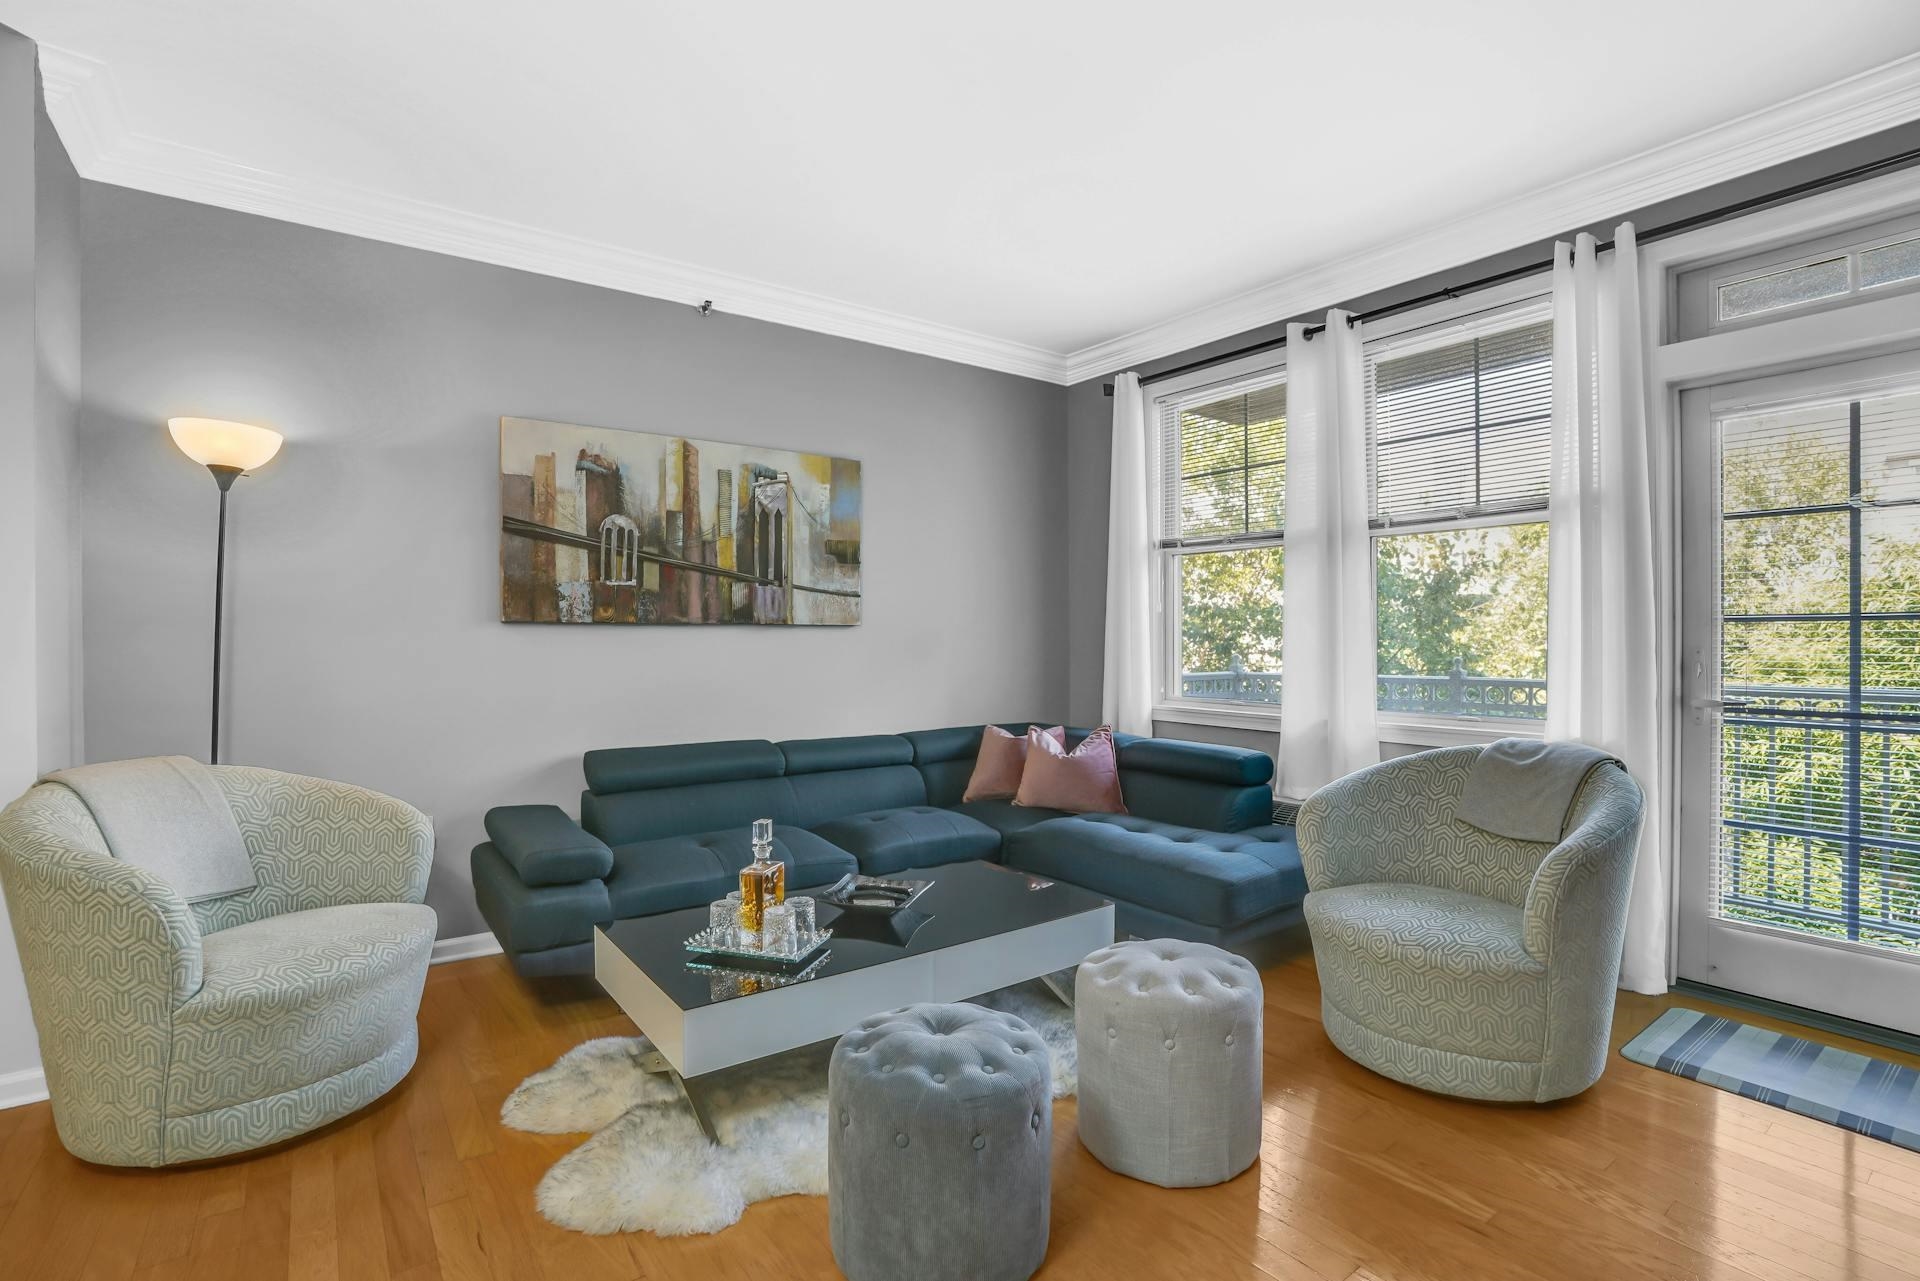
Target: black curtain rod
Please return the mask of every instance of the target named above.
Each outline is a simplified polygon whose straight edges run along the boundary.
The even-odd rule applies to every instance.
[[[1906,167],[1920,160],[1920,148],[1913,148],[1893,155],[1657,226],[1637,235],[1637,243],[1648,243],[1822,191],[1851,184],[1889,170]],[[1358,313],[1350,318],[1349,324],[1386,317],[1525,277],[1552,268],[1553,257]],[[1284,335],[1162,370],[1140,379],[1143,386],[1248,356],[1283,348],[1288,342]],[[1308,326],[1304,332],[1308,340],[1326,329],[1324,324]],[[1607,252],[1615,246],[1612,240],[1598,243],[1597,252]],[[1107,382],[1103,390],[1110,398],[1114,386]]]

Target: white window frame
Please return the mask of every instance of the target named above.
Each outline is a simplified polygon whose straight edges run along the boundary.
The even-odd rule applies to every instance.
[[[1894,244],[1920,239],[1920,214],[1909,214],[1838,229],[1828,228],[1808,238],[1774,244],[1764,249],[1694,265],[1674,275],[1675,332],[1683,340],[1777,323],[1781,320],[1856,306],[1866,301],[1920,291],[1920,277],[1864,286],[1859,279],[1861,255]],[[1847,260],[1848,288],[1841,293],[1772,308],[1749,315],[1723,320],[1718,315],[1719,290],[1724,286],[1756,279],[1839,258]]]
[[[1449,345],[1476,331],[1489,332],[1490,321],[1512,321],[1497,328],[1519,327],[1552,318],[1550,270],[1406,313],[1367,327],[1363,338],[1367,360],[1389,354],[1398,356]],[[1544,737],[1544,719],[1461,716],[1430,716],[1376,711],[1381,741],[1435,747],[1484,743],[1502,737]],[[1482,515],[1407,521],[1372,528],[1371,539],[1419,533],[1543,523],[1549,517],[1545,506]],[[1370,588],[1377,612],[1377,579]]]
[[[1180,695],[1179,670],[1181,613],[1178,568],[1181,555],[1284,544],[1284,529],[1281,534],[1229,537],[1207,545],[1188,548],[1156,548],[1162,609],[1155,632],[1156,699],[1151,713],[1155,720],[1239,729],[1277,731],[1281,710],[1277,704],[1184,698]],[[1283,347],[1150,385],[1145,391],[1150,450],[1161,447],[1158,426],[1164,406],[1170,401],[1192,402],[1200,395],[1226,395],[1287,380],[1285,352]],[[1164,503],[1164,486],[1178,482],[1161,475],[1157,464],[1152,470],[1162,488],[1150,496],[1157,512]]]
[[[1920,351],[1920,290],[1875,291],[1848,297],[1840,307],[1781,309],[1763,314],[1763,322],[1709,334],[1683,324],[1679,294],[1689,274],[1735,259],[1810,243],[1826,236],[1920,213],[1920,170],[1903,170],[1645,244],[1640,248],[1640,286],[1649,390],[1648,435],[1659,445],[1655,551],[1676,592],[1688,576],[1682,541],[1673,530],[1692,495],[1679,468],[1684,392],[1748,380],[1760,381],[1851,360],[1896,359],[1889,354]],[[1657,853],[1672,912],[1668,977],[1698,978],[1720,959],[1702,942],[1735,933],[1714,919],[1704,892],[1699,826],[1713,805],[1712,786],[1687,770],[1689,755],[1676,745],[1680,758],[1672,776],[1664,815],[1668,837]],[[1688,647],[1670,603],[1659,624],[1681,722],[1696,728],[1711,716],[1707,655]],[[1725,409],[1741,402],[1724,394],[1714,407]]]

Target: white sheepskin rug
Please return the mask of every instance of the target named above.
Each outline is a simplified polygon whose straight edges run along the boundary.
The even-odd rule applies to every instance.
[[[707,1234],[734,1224],[752,1202],[793,1194],[827,1194],[827,1067],[831,1041],[703,1077],[702,1093],[720,1143],[709,1143],[671,1080],[639,1066],[652,1047],[645,1037],[599,1039],[583,1044],[520,1084],[502,1105],[501,1120],[509,1127],[536,1133],[592,1133],[592,1137],[553,1166],[538,1186],[535,1202],[544,1217],[558,1226],[593,1234],[646,1230],[662,1235]],[[1073,1012],[1036,981],[979,997],[975,1003],[1015,1014],[1034,1028],[1049,1046],[1055,1098],[1072,1096],[1078,1087]]]

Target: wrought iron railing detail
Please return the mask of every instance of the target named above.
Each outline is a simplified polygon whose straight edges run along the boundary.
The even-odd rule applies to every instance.
[[[1721,690],[1722,762],[1721,806],[1722,844],[1716,878],[1720,914],[1727,918],[1874,944],[1898,951],[1920,952],[1920,791],[1920,688],[1863,687],[1856,703],[1847,687],[1727,685]],[[1859,776],[1850,787],[1848,770]]]
[[[1457,661],[1451,672],[1441,675],[1382,675],[1378,677],[1378,709],[1385,712],[1417,715],[1486,717],[1500,719],[1543,719],[1546,707],[1546,682],[1541,680],[1481,676],[1468,673]],[[1276,705],[1280,703],[1280,675],[1276,672],[1252,672],[1236,662],[1226,671],[1182,673],[1181,696],[1186,699],[1228,701]]]
[[[1407,714],[1538,720],[1546,716],[1547,689],[1545,680],[1470,675],[1457,660],[1450,672],[1441,676],[1379,675],[1379,711]]]
[[[1236,659],[1227,671],[1183,673],[1181,677],[1181,694],[1184,699],[1227,701],[1279,705],[1281,693],[1279,672],[1250,672]]]

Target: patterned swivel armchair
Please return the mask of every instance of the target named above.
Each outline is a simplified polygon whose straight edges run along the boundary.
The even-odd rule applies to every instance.
[[[417,1051],[416,1014],[437,924],[423,902],[433,845],[431,822],[410,805],[359,787],[256,768],[217,765],[212,772],[233,808],[258,884],[242,893],[190,905],[154,873],[114,859],[90,811],[75,793],[56,782],[37,785],[0,813],[0,876],[25,974],[59,1137],[74,1156],[110,1165],[158,1166],[254,1149],[329,1123],[380,1096],[408,1073]]]
[[[1324,1026],[1335,1045],[1356,1061],[1386,1076],[1427,1090],[1477,1099],[1542,1102],[1577,1094],[1596,1082],[1605,1066],[1642,806],[1642,791],[1626,772],[1611,764],[1594,770],[1575,800],[1566,834],[1558,844],[1536,844],[1494,835],[1454,819],[1455,806],[1481,748],[1463,747],[1419,753],[1366,768],[1315,793],[1299,812],[1298,842],[1310,889],[1304,904],[1320,979]]]

